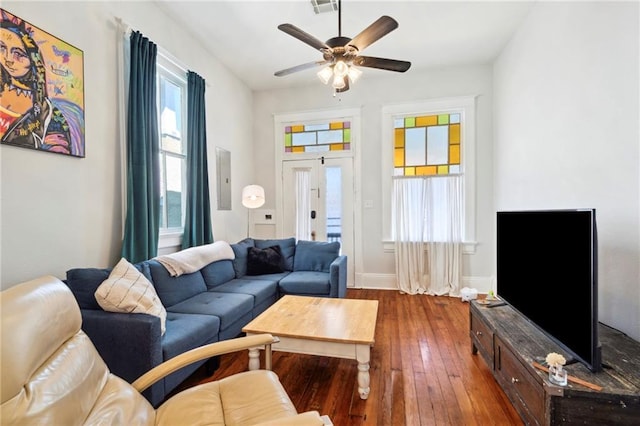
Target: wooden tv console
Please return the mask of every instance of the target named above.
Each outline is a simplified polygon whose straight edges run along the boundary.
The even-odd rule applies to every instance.
[[[600,392],[572,382],[565,387],[553,385],[548,381],[548,374],[534,367],[533,362],[543,364],[548,352],[566,353],[556,344],[525,318],[508,305],[489,307],[472,300],[470,306],[470,334],[473,354],[479,353],[491,369],[495,378],[518,411],[525,424],[536,425],[574,424],[601,425],[640,425],[640,343],[620,332],[600,324],[599,337],[602,347],[603,371],[594,374],[579,362],[566,366],[569,375],[602,387]]]

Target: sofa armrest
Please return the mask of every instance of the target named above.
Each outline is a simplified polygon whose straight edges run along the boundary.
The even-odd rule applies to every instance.
[[[162,362],[161,331],[160,318],[145,314],[116,313],[98,310],[82,309],[82,328],[89,337],[112,373],[131,383],[141,375]]]
[[[339,255],[330,265],[330,280],[331,288],[330,293],[331,297],[343,298],[346,297],[347,277],[347,255]]]

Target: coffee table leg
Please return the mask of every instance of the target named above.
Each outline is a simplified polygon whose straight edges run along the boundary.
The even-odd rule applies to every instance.
[[[370,389],[370,375],[369,371],[370,365],[370,347],[367,345],[356,345],[356,359],[358,363],[358,374],[357,378],[358,384],[358,391],[360,395],[361,399],[367,399],[369,395]]]
[[[260,369],[260,358],[259,347],[254,347],[249,349],[249,361],[248,366],[249,370],[256,370]]]

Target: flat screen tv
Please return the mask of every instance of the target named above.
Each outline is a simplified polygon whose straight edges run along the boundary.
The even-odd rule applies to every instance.
[[[595,209],[565,209],[557,210],[497,211],[497,296],[523,315],[565,350],[570,357],[567,362],[581,362],[593,372],[601,370],[601,350],[598,338],[597,236]]]

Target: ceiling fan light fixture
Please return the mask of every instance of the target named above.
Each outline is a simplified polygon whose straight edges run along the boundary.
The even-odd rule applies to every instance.
[[[337,90],[342,89],[346,86],[346,84],[343,76],[334,75],[333,81],[332,83],[332,87]]]
[[[333,72],[336,77],[340,77],[341,78],[345,77],[348,73],[349,71],[349,67],[344,61],[340,60],[338,60],[334,66],[334,68]]]
[[[351,82],[351,83],[355,83],[360,77],[363,73],[363,72],[352,65],[349,68],[348,72],[348,76]]]
[[[327,85],[333,76],[333,71],[331,67],[329,66],[325,66],[327,67],[322,68],[317,74],[318,77],[323,84]]]

